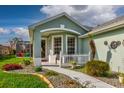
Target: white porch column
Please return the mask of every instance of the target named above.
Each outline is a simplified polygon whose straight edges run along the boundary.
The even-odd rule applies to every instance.
[[[34,66],[38,66],[36,67],[41,66],[41,35],[40,31],[35,31],[34,34],[33,47],[33,54]]]

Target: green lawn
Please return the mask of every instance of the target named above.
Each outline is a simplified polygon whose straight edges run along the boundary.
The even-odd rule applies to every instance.
[[[0,71],[2,67],[2,66],[6,64],[13,63],[20,64],[23,60],[24,59],[29,59],[27,58],[16,58],[15,56],[11,56],[9,57],[5,57],[0,59]]]
[[[4,64],[12,63],[16,63],[17,64],[21,63],[24,58],[20,58],[12,57],[9,58],[10,57],[4,58],[0,59],[0,88],[46,88],[49,86],[37,76],[31,75],[20,74],[16,74],[12,73],[13,74],[8,73],[4,73],[1,69]]]

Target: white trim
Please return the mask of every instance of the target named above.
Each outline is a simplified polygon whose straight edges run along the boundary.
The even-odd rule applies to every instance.
[[[57,31],[61,31],[59,30],[70,32],[80,35],[82,35],[80,33],[74,30],[65,28],[47,28],[49,29],[45,29],[40,31],[41,33],[54,31],[56,30]]]
[[[51,47],[54,53],[54,44],[53,44],[55,36],[56,37],[61,37],[61,48],[62,50],[61,51],[63,52],[63,35],[52,35],[52,47]]]
[[[41,58],[33,58],[34,64],[34,66],[38,67],[41,66]]]
[[[86,38],[89,37],[87,36],[91,34],[92,35],[97,35],[107,32],[115,30],[113,29],[117,29],[123,27],[124,27],[124,24],[120,24],[120,25],[113,26],[106,28],[96,29],[98,30],[93,30],[90,32],[83,35],[79,36],[79,38]]]
[[[62,12],[64,13],[61,13],[55,16],[45,19],[42,21],[41,21],[29,26],[29,29],[33,28],[33,29],[37,26],[48,22],[63,16],[65,16],[73,22],[75,23],[83,29],[87,31],[89,31],[89,30],[76,20],[67,14],[68,13]]]
[[[45,40],[45,58],[41,58],[44,59],[48,58],[47,57],[47,51],[48,53],[47,49],[47,45],[48,47],[47,42],[47,38],[42,38],[41,36],[41,40]]]
[[[74,35],[66,35],[66,53],[68,53],[68,46],[67,45],[68,37],[75,37],[75,55],[77,52],[77,37]]]

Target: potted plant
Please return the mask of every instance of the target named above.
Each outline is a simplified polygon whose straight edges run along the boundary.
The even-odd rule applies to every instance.
[[[74,69],[76,67],[77,63],[74,61],[70,61],[69,63],[71,64],[71,68]]]
[[[124,74],[122,73],[120,73],[119,76],[119,82],[122,84],[124,80]]]

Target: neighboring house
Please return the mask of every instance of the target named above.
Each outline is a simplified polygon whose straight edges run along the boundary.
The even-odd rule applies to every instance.
[[[31,57],[32,55],[32,46],[29,41],[18,41],[16,44],[16,56],[19,57]]]
[[[3,56],[11,54],[11,48],[8,46],[6,46],[0,45],[0,56]]]
[[[82,25],[66,13],[62,13],[60,14],[55,16],[39,22],[29,26],[29,33],[31,41],[31,42],[33,45],[33,57],[35,65],[36,66],[40,66],[41,64],[41,59],[45,59],[49,61],[49,63],[55,63],[55,61],[57,58],[57,56],[61,56],[66,55],[66,56],[70,55],[73,60],[75,55],[76,56],[78,57],[78,62],[81,58],[85,58],[81,55],[89,55],[90,51],[88,41],[89,38],[88,35],[91,34],[93,35],[93,38],[95,42],[97,52],[96,57],[96,59],[105,61],[109,63],[112,71],[115,71],[124,72],[124,26],[124,17],[121,17],[108,22],[104,24],[91,29],[90,27]],[[66,59],[61,59],[64,60]],[[61,50],[61,54],[60,52]]]
[[[16,54],[16,46],[17,42],[22,41],[23,41],[22,38],[14,37],[16,38],[12,38],[9,42],[10,45],[13,51],[13,54]]]

